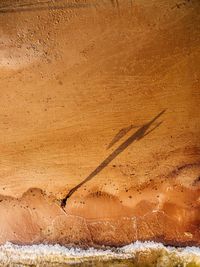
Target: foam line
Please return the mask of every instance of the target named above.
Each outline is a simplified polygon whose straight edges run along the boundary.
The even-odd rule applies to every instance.
[[[5,244],[0,246],[0,262],[1,266],[8,264],[19,264],[22,266],[28,264],[38,264],[49,263],[54,264],[61,263],[69,263],[67,264],[84,262],[90,260],[101,260],[103,261],[115,259],[134,259],[136,255],[140,254],[144,252],[151,257],[152,252],[157,252],[158,254],[159,261],[165,261],[170,259],[171,262],[180,262],[191,263],[200,264],[200,248],[196,247],[177,248],[171,247],[167,247],[160,243],[150,242],[140,242],[138,241],[134,243],[120,248],[105,248],[99,249],[91,248],[87,249],[75,248],[67,248],[63,246],[58,245],[45,245],[45,244],[25,246],[14,245],[14,244],[8,242]]]

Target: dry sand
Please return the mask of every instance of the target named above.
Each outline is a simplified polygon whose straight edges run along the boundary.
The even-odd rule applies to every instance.
[[[63,0],[40,4],[27,5],[28,1],[1,1],[0,6],[0,144],[0,244],[9,241],[19,244],[47,243],[74,244],[86,246],[110,245],[121,246],[137,240],[153,240],[173,245],[200,245],[200,115],[199,111],[200,101],[199,81],[200,77],[200,3],[196,0],[178,2],[173,0],[109,1],[71,1]],[[122,150],[105,166],[88,181],[72,194],[63,210],[60,205],[62,200],[72,188],[81,182],[91,173],[126,140],[163,110],[166,111],[149,127],[147,136],[139,138]]]

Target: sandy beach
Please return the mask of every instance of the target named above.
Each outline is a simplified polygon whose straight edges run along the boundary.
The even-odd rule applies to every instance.
[[[172,246],[200,246],[200,240],[200,96],[199,84],[200,78],[199,52],[200,48],[200,6],[197,0],[178,2],[174,0],[106,1],[41,1],[33,2],[9,0],[0,3],[0,173],[0,245],[10,242],[17,245],[49,244],[72,245],[84,248],[91,247],[98,248],[102,246],[121,247],[137,241],[153,241]]]

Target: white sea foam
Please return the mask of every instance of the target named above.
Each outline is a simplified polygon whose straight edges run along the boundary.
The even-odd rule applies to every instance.
[[[67,248],[63,246],[57,245],[46,245],[42,244],[38,245],[24,246],[15,245],[11,243],[7,242],[6,244],[0,246],[0,266],[18,266],[31,265],[44,266],[44,263],[50,263],[50,265],[63,263],[68,264],[86,262],[89,260],[101,260],[103,261],[115,259],[127,259],[131,258],[133,259],[140,253],[144,253],[150,255],[154,252],[158,252],[159,262],[156,266],[168,266],[172,261],[175,262],[194,263],[200,266],[200,248],[196,247],[177,248],[171,247],[167,247],[160,243],[150,242],[140,242],[138,241],[134,243],[120,248],[105,248],[99,249],[91,248],[87,249],[73,248]]]

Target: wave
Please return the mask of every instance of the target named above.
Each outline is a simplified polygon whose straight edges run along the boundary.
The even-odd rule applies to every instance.
[[[114,261],[118,260],[119,261],[130,260],[135,265],[122,265],[125,266],[145,266],[142,264],[149,264],[148,266],[164,267],[171,266],[200,266],[200,247],[192,247],[178,248],[165,246],[161,243],[149,242],[140,242],[138,241],[134,243],[120,248],[111,248],[103,247],[100,249],[92,248],[84,249],[71,247],[71,249],[57,244],[55,245],[47,245],[43,244],[37,245],[26,245],[22,246],[13,244],[9,242],[0,246],[0,266],[49,266],[59,266],[84,263],[90,262],[106,262],[111,261],[113,264],[108,266],[115,266]],[[98,266],[96,263],[94,266]]]

